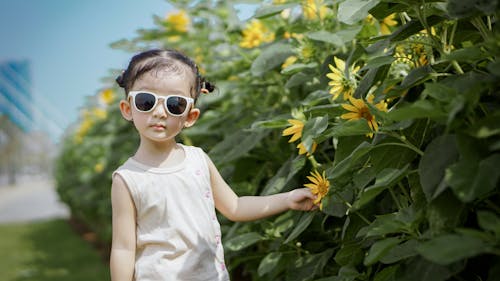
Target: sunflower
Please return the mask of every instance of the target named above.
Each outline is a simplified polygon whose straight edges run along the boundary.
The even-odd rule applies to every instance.
[[[180,11],[167,14],[165,21],[172,30],[177,32],[184,33],[188,31],[189,22],[190,22],[189,18],[185,11],[182,10]]]
[[[340,118],[348,120],[358,120],[362,118],[366,120],[369,126],[372,131],[378,131],[378,124],[374,115],[370,112],[369,108],[365,102],[361,99],[357,99],[353,97],[349,96],[349,100],[351,104],[342,104],[341,106],[350,112],[341,115]],[[373,105],[381,111],[387,111],[387,104],[383,101]],[[367,103],[373,104],[374,96],[370,94],[367,98]],[[373,133],[370,133],[366,135],[373,138]]]
[[[292,136],[288,142],[290,143],[295,141],[301,138],[304,125],[304,123],[300,120],[294,119],[290,119],[289,118],[288,123],[292,125],[284,130],[283,131],[282,136],[287,136],[292,135]],[[308,157],[311,153],[314,153],[317,147],[317,145],[314,141],[311,148],[311,152],[308,152],[306,148],[302,142],[301,142],[296,146],[299,150],[299,155],[306,154],[306,152]]]
[[[309,20],[314,20],[318,18],[318,16],[320,20],[324,19],[328,11],[328,9],[325,4],[324,6],[323,0],[304,0],[302,4],[303,14],[304,12],[304,17]]]
[[[112,89],[108,88],[100,92],[98,96],[101,103],[105,105],[109,105],[114,101],[115,97],[114,91]]]
[[[328,192],[330,185],[329,181],[328,180],[325,175],[325,170],[321,175],[318,171],[310,172],[311,176],[307,176],[307,179],[311,182],[303,185],[310,189],[313,194],[317,196],[315,200],[312,202],[315,204],[320,204],[322,199],[325,197]],[[320,210],[322,210],[322,205],[320,205]]]
[[[274,40],[274,34],[270,32],[266,26],[260,21],[255,19],[250,22],[242,32],[243,38],[239,45],[243,48],[253,48],[258,46],[265,42],[270,42]]]
[[[289,143],[293,142],[301,138],[304,125],[305,124],[301,121],[296,119],[287,119],[288,123],[292,125],[284,130],[281,136],[285,136],[292,135],[292,136],[289,141]]]
[[[284,69],[288,67],[289,66],[293,65],[298,59],[296,56],[289,56],[282,65],[281,68]]]
[[[302,142],[297,145],[297,147],[299,150],[299,155],[307,154],[305,155],[309,156],[314,153],[317,147],[317,143],[313,141],[311,148],[311,152],[307,151],[306,147],[305,146]]]
[[[351,96],[355,89],[357,84],[354,75],[359,70],[359,66],[350,68],[350,74],[348,79],[345,72],[345,61],[342,60],[334,56],[335,67],[330,64],[328,66],[332,72],[325,75],[332,80],[327,84],[332,87],[329,92],[329,93],[333,95],[333,100],[338,99],[336,98],[343,92],[343,99],[346,100]]]
[[[391,27],[393,27],[397,25],[399,23],[395,20],[396,14],[394,13],[386,17],[379,23],[380,27],[380,31],[382,35],[387,35],[391,34],[390,26]]]

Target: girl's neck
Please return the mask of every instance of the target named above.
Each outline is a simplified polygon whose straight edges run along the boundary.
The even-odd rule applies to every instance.
[[[157,167],[161,168],[174,166],[182,162],[185,156],[183,148],[174,141],[172,141],[159,143],[155,142],[145,142],[141,141],[140,145],[133,158],[137,161],[152,167]]]

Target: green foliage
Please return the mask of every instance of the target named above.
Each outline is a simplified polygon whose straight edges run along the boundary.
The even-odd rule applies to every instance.
[[[0,249],[4,256],[0,265],[0,269],[2,273],[2,281],[26,281],[30,280],[47,281],[60,281],[73,280],[77,281],[92,280],[109,280],[109,271],[105,261],[87,241],[83,241],[79,235],[71,228],[67,221],[60,219],[30,223],[0,224],[0,231],[2,238],[0,242]]]
[[[172,22],[157,17],[158,28],[140,31],[137,38],[119,41],[113,46],[131,50],[160,45],[181,50],[196,59],[205,76],[219,86],[215,94],[201,97],[198,102],[203,114],[194,127],[183,131],[181,141],[202,147],[207,151],[232,187],[240,195],[268,194],[290,190],[306,183],[310,171],[324,171],[330,183],[329,193],[322,199],[322,210],[312,213],[288,212],[276,217],[249,223],[232,223],[221,217],[227,262],[234,277],[250,280],[437,280],[496,280],[500,263],[500,208],[499,204],[500,154],[500,84],[500,31],[498,27],[499,5],[496,1],[454,1],[347,0],[335,1],[289,1],[283,4],[258,3],[253,20],[259,20],[263,26],[253,30],[259,44],[249,48],[239,45],[248,33],[247,25],[238,18],[235,9],[238,5],[224,1],[172,1],[175,6],[189,15],[190,25],[187,32],[172,31]],[[108,118],[95,123],[81,143],[75,143],[73,134],[69,135],[59,162],[58,183],[61,196],[71,207],[74,214],[82,217],[109,238],[109,189],[111,172],[132,153],[137,140],[134,132],[113,107],[108,109]],[[297,143],[291,144],[282,134],[289,118],[305,123],[299,140],[309,154],[298,155]],[[94,166],[102,160],[105,168],[97,174]],[[335,100],[331,94],[340,88],[340,93]]]

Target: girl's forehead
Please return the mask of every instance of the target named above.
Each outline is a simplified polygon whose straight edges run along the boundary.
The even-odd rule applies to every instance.
[[[185,73],[162,71],[151,71],[146,73],[137,79],[133,86],[134,90],[148,90],[160,93],[165,92],[181,92],[185,93],[189,95],[194,80],[188,73],[184,72]]]

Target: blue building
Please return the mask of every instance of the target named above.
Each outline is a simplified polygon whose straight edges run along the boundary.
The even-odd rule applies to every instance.
[[[15,125],[24,132],[31,132],[33,125],[33,107],[31,85],[30,65],[28,60],[20,60],[18,61],[12,61],[0,62],[0,116],[3,115]]]

